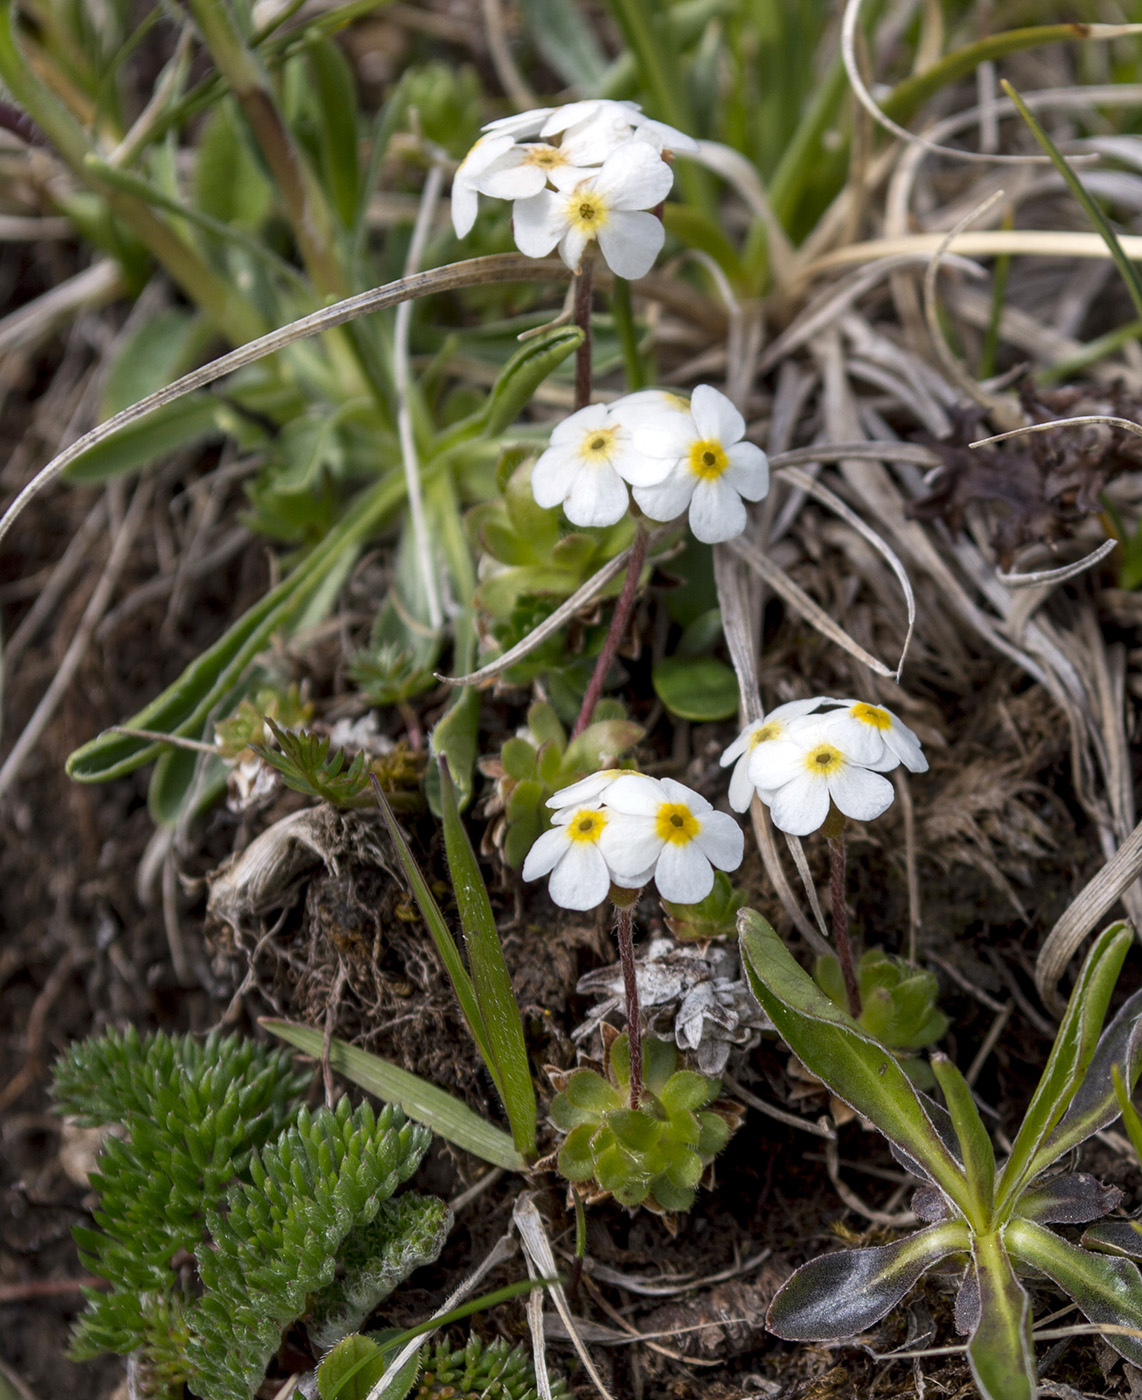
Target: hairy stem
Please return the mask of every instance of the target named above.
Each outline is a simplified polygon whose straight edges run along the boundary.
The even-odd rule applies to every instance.
[[[574,295],[574,322],[584,333],[584,338],[576,353],[575,382],[575,404],[576,412],[590,404],[592,385],[592,343],[590,317],[593,289],[593,263],[588,252],[584,258],[575,282]]]
[[[612,617],[610,626],[584,697],[581,709],[572,731],[572,738],[577,737],[590,723],[609,670],[632,610],[647,549],[648,534],[640,522],[636,528],[625,580]]]
[[[642,1059],[640,1013],[633,940],[633,906],[618,906],[616,928],[625,987],[627,1026],[630,1055],[630,1104],[632,1109],[637,1109],[640,1104],[642,1091]]]
[[[859,1017],[862,1009],[848,926],[848,917],[845,899],[846,879],[846,859],[844,834],[828,838],[830,857],[830,882],[832,906],[832,923],[834,940],[848,998],[850,1014],[855,1018]]]

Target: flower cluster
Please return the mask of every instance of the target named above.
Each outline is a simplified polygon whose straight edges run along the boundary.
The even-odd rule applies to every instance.
[[[691,530],[702,543],[718,543],[739,535],[746,525],[745,501],[759,501],[769,488],[768,458],[760,448],[744,440],[745,419],[725,396],[709,385],[698,385],[689,400],[657,389],[630,394],[608,405],[592,404],[559,423],[532,471],[532,489],[537,503],[547,508],[562,505],[569,521],[578,526],[604,526],[616,523],[629,507],[628,484],[639,508],[652,520],[669,521],[688,511]]]
[[[452,220],[458,237],[465,237],[474,224],[480,194],[513,202],[513,232],[520,251],[531,257],[544,257],[557,246],[564,263],[576,273],[589,243],[596,242],[605,261],[618,276],[635,279],[648,273],[665,239],[662,224],[650,211],[663,202],[673,183],[673,171],[664,155],[698,150],[695,141],[672,128],[645,118],[636,103],[593,100],[527,112],[488,124],[455,173],[452,194]]]
[[[553,827],[536,841],[523,865],[523,878],[530,881],[550,874],[549,893],[554,901],[567,909],[592,909],[606,898],[612,885],[636,891],[653,880],[662,898],[681,904],[697,903],[709,894],[714,885],[714,869],[735,870],[743,857],[744,839],[738,823],[727,814],[718,812],[700,795],[671,779],[658,780],[626,770],[604,770],[556,793],[546,804],[554,810]]]
[[[901,765],[915,773],[929,768],[916,735],[886,708],[850,699],[820,697],[783,704],[746,728],[722,756],[721,766],[735,765],[730,784],[730,803],[738,812],[747,809],[755,791],[768,808],[776,827],[799,837],[819,829],[834,806],[843,816],[866,821],[880,815],[892,802],[895,790],[883,774]]]

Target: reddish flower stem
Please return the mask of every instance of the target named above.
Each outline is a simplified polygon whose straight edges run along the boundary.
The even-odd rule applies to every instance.
[[[648,536],[640,522],[636,528],[626,575],[621,593],[617,601],[608,632],[584,697],[580,712],[572,731],[572,739],[578,736],[590,723],[609,670],[633,608],[639,579],[645,560]]]
[[[851,943],[849,936],[847,907],[845,899],[846,879],[846,861],[845,844],[843,835],[828,838],[830,857],[830,887],[831,891],[833,936],[848,998],[850,1014],[856,1019],[860,1016],[862,1008]]]
[[[576,352],[575,377],[575,410],[580,410],[590,404],[592,387],[592,339],[590,317],[593,289],[593,263],[588,253],[584,256],[580,270],[575,279],[574,312],[575,324],[584,331],[584,338]]]
[[[633,905],[618,906],[616,928],[625,989],[627,1026],[630,1056],[630,1104],[632,1109],[639,1108],[642,1092],[642,1059],[640,1011],[633,941]]]

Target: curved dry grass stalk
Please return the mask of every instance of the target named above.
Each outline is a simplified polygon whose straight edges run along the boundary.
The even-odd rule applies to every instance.
[[[1076,561],[1056,568],[1022,573],[1005,573],[997,570],[998,579],[1010,588],[1016,589],[1061,583],[1078,576],[1096,565],[1109,556],[1118,545],[1118,540],[1110,538],[1097,548]]]
[[[49,462],[19,493],[0,519],[0,542],[29,503],[84,452],[112,437],[119,430],[141,420],[154,411],[297,342],[348,323],[361,316],[423,296],[483,283],[519,281],[564,281],[572,275],[560,259],[533,260],[521,254],[502,254],[467,260],[422,272],[353,296],[319,310],[254,340],[191,372],[117,414],[82,436]]]
[[[959,233],[954,240],[954,253],[962,258],[1003,255],[1049,257],[1110,258],[1110,252],[1100,234],[1053,230],[995,230]],[[919,233],[902,236],[872,239],[846,245],[821,255],[805,269],[806,276],[814,276],[837,267],[874,263],[890,258],[926,261],[943,247],[945,234]],[[1142,262],[1142,235],[1120,235],[1119,242],[1131,261]]]

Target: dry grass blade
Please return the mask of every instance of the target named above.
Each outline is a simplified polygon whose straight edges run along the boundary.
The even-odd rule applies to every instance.
[[[722,624],[728,652],[738,681],[740,718],[744,727],[762,717],[756,640],[757,629],[754,625],[743,564],[723,543],[713,548],[715,582]]]
[[[1110,538],[1097,548],[1076,561],[1053,569],[1016,573],[997,572],[997,577],[1009,588],[1017,589],[1064,582],[1079,575],[1101,562],[1118,546],[1118,540]]]
[[[759,550],[739,537],[729,545],[773,590],[811,626],[877,674],[889,678],[895,678],[898,672],[879,660],[862,647],[790,578],[788,574]]]
[[[825,921],[818,894],[800,838],[788,833],[783,833],[787,847],[793,859],[817,925],[823,939],[828,940],[828,929]]]
[[[964,260],[985,256],[1015,255],[1109,259],[1111,255],[1104,241],[1097,234],[1073,231],[996,229],[961,233],[956,236],[950,254]],[[887,237],[846,244],[818,257],[805,271],[812,276],[837,267],[855,264],[883,264],[895,259],[888,271],[919,259],[926,261],[941,248],[946,235],[939,233],[918,233],[897,237]],[[1121,235],[1119,241],[1127,256],[1134,262],[1142,262],[1142,235]]]
[[[560,259],[533,260],[522,255],[504,254],[466,260],[413,275],[351,297],[310,314],[222,356],[125,409],[82,436],[49,462],[20,492],[0,519],[1,541],[27,505],[85,451],[110,438],[121,429],[143,419],[156,410],[292,344],[353,321],[363,315],[427,295],[485,283],[519,281],[565,281],[571,274]]]
[[[1121,429],[1142,438],[1142,425],[1128,419],[1111,415],[1091,414],[1052,420],[1046,422],[1026,425],[995,435],[973,441],[968,445],[973,449],[1019,436],[1050,431],[1067,426],[1077,426],[1091,424],[1103,424]]]
[[[513,1221],[520,1235],[530,1272],[534,1267],[540,1277],[553,1278],[558,1272],[552,1249],[542,1220],[531,1196],[523,1192],[513,1207]],[[562,1285],[554,1282],[548,1289],[560,1318],[593,1384],[603,1400],[614,1400],[601,1378],[577,1331]],[[540,1342],[535,1344],[540,1347],[536,1354],[538,1374],[543,1358]]]

